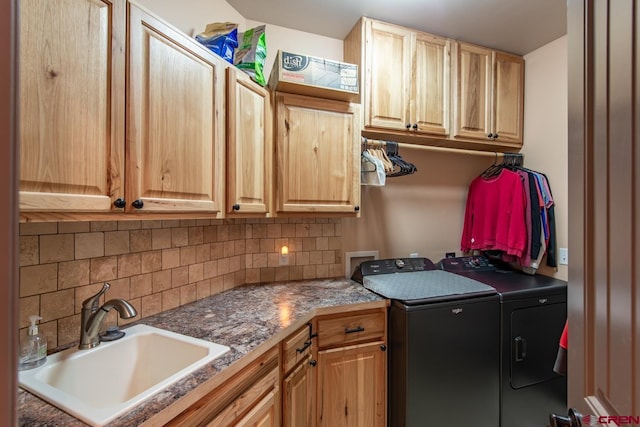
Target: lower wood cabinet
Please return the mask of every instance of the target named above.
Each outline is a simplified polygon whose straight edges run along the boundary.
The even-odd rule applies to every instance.
[[[238,373],[203,397],[168,423],[167,426],[214,426],[218,427],[235,426],[280,426],[280,421],[279,352],[276,346],[259,357]]]
[[[384,427],[386,422],[387,377],[386,336],[386,307],[320,315],[285,338],[213,390],[207,393],[165,425],[169,426],[262,427]]]
[[[317,362],[309,356],[306,356],[298,366],[294,370],[284,377],[282,389],[283,391],[283,410],[282,423],[283,427],[313,426],[315,403],[314,382],[314,372],[313,365]]]
[[[282,384],[283,398],[282,423],[283,427],[313,426],[314,421],[315,399],[314,387],[315,381],[314,377],[315,373],[313,367],[316,362],[312,357],[313,335],[311,321],[309,323],[292,334],[282,341],[282,362],[283,380]]]
[[[272,390],[241,419],[235,426],[240,427],[275,427],[279,425],[278,420],[278,410],[279,402],[277,390]],[[214,421],[208,425],[217,425]]]
[[[322,316],[317,319],[317,331],[319,347],[317,354],[317,376],[316,417],[317,427],[349,426],[360,427],[382,427],[386,426],[387,378],[387,364],[386,309],[374,310],[327,316]]]
[[[386,419],[386,348],[384,344],[379,342],[365,344],[328,350],[319,352],[317,366],[318,372],[317,427],[349,426],[370,427],[384,427]]]

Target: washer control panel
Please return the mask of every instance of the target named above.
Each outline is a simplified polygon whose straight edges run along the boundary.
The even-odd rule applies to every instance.
[[[468,257],[445,258],[438,263],[442,270],[453,272],[468,271],[493,271],[497,269],[497,266],[492,263],[489,259],[483,256],[466,256]]]
[[[383,274],[388,274],[421,271],[436,270],[437,268],[428,258],[396,258],[392,259],[387,259],[367,261],[360,264],[353,276],[359,275],[360,277],[365,276]]]

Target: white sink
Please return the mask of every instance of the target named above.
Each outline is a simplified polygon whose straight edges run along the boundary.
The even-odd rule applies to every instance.
[[[41,367],[19,372],[19,382],[20,386],[74,416],[92,425],[101,426],[121,415],[148,397],[213,360],[228,351],[229,347],[190,337],[146,325],[137,325],[124,329],[126,336],[116,341],[101,343],[98,347],[88,350],[70,349],[50,355]]]

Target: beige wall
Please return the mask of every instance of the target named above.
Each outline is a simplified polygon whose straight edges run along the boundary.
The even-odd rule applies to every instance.
[[[548,176],[556,205],[556,216],[558,247],[568,248],[568,112],[567,108],[568,96],[567,71],[567,37],[564,36],[530,53],[525,56],[525,112],[524,147],[525,163],[527,167],[543,172]],[[568,267],[563,265],[558,267],[558,272],[545,267],[539,271],[543,274],[552,275],[567,281]]]
[[[220,22],[233,22],[238,24],[239,32],[263,24],[260,22],[247,20],[224,0],[191,0],[187,2],[181,2],[173,0],[134,0],[139,4],[184,32],[195,35],[203,31],[207,23]],[[264,72],[267,79],[272,68],[278,49],[336,60],[342,60],[343,54],[343,40],[335,39],[268,24],[265,30],[267,45],[267,58],[265,64]]]
[[[343,243],[345,251],[355,251],[378,250],[381,258],[398,257],[408,257],[410,253],[417,253],[436,262],[445,256],[445,252],[455,252],[459,254],[460,242],[467,190],[471,180],[493,163],[493,159],[462,154],[431,152],[424,150],[402,148],[399,153],[404,159],[416,165],[418,170],[415,174],[402,177],[387,178],[387,184],[383,187],[362,186],[362,215],[360,219],[343,219]]]

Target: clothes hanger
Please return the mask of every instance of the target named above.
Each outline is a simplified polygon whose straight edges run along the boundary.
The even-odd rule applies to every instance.
[[[373,156],[374,156],[379,159],[383,163],[385,172],[387,174],[392,172],[393,170],[393,164],[384,151],[380,148],[368,148],[367,151]]]
[[[398,144],[394,142],[387,142],[387,154],[391,161],[396,166],[401,170],[394,172],[387,176],[401,176],[411,174],[416,172],[417,168],[412,163],[408,162],[401,157],[398,151]]]
[[[501,163],[498,163],[498,154],[499,153],[495,152],[495,156],[494,163],[491,165],[481,173],[481,177],[485,179],[491,178],[497,176],[502,170],[503,166],[503,162],[505,158],[506,152],[503,156]]]

